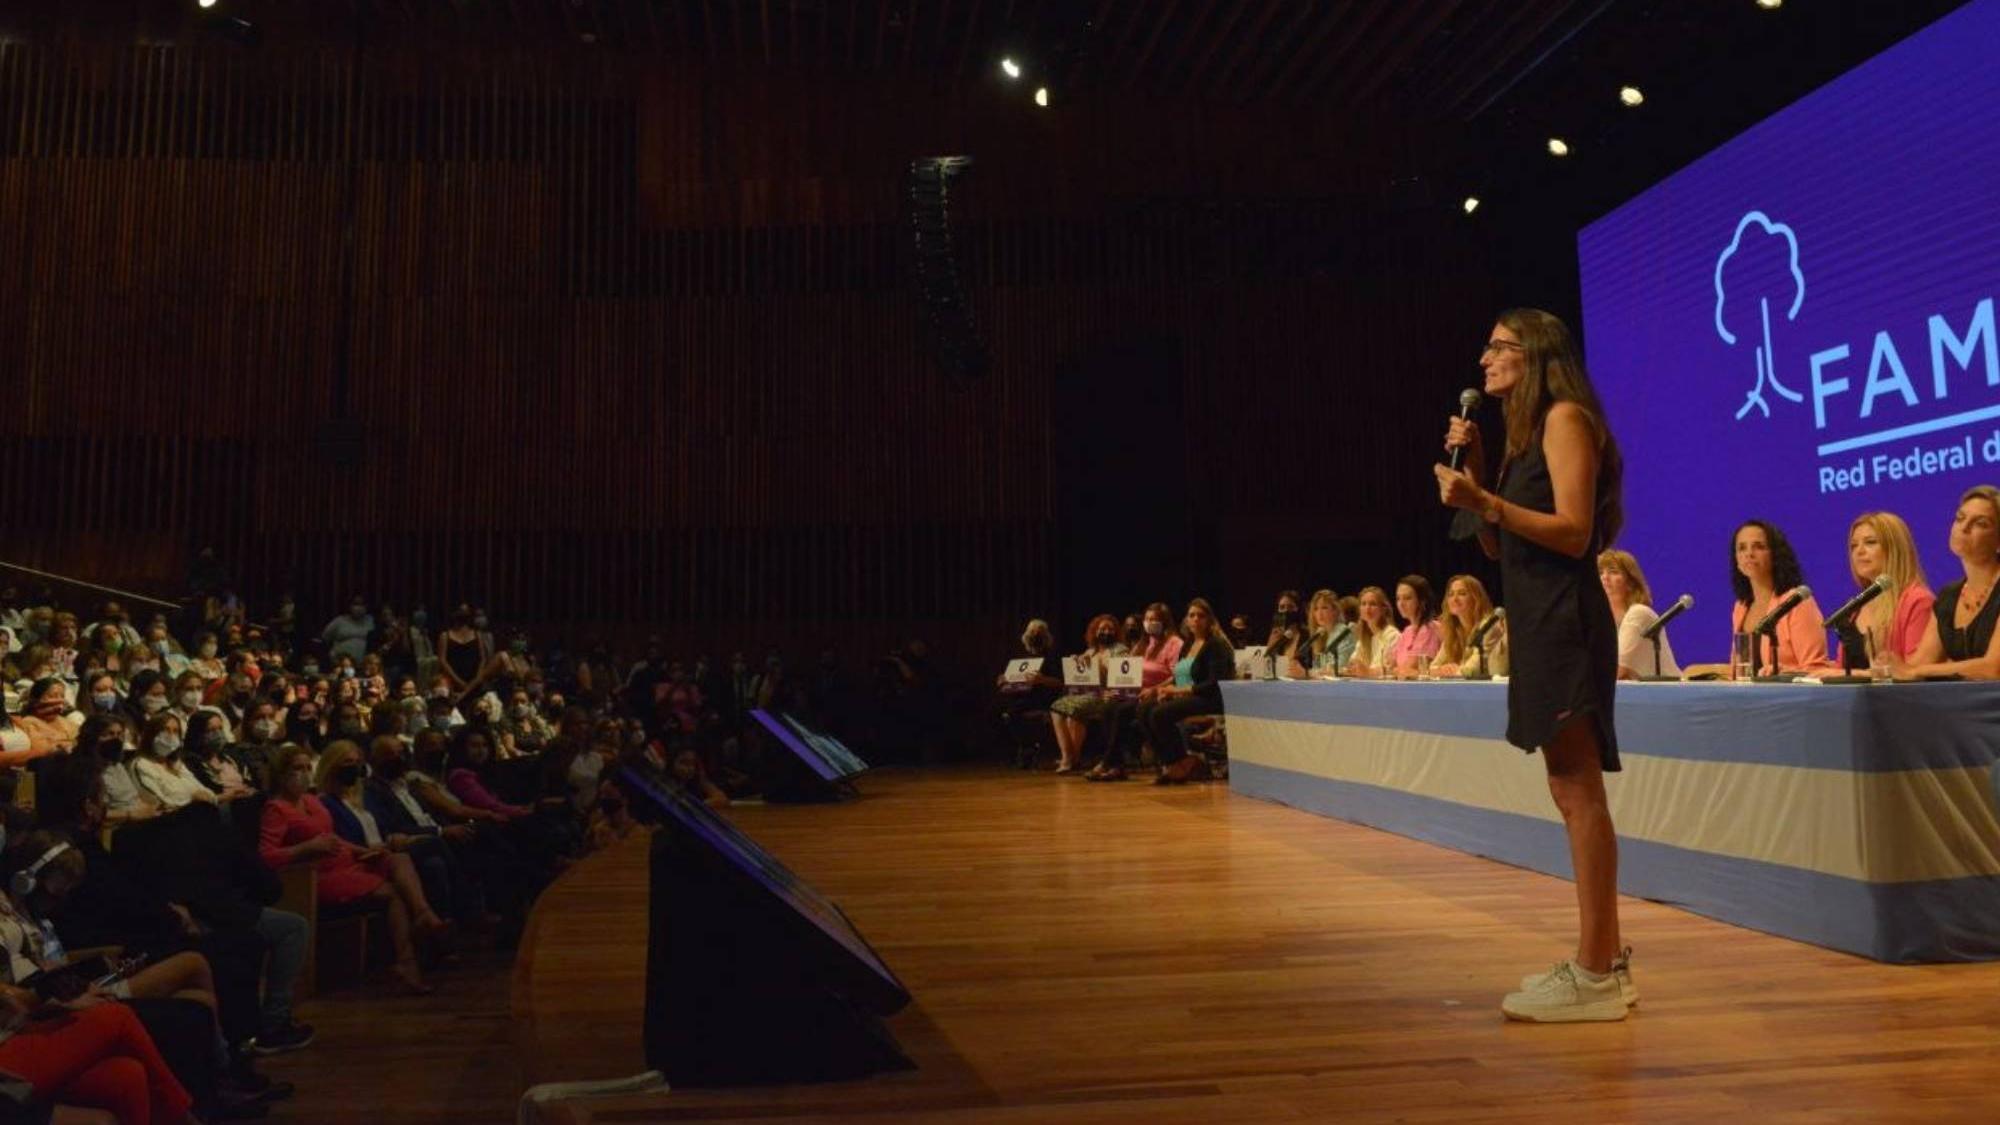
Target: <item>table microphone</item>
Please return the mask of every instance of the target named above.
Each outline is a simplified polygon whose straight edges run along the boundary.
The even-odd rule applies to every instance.
[[[1457,417],[1462,420],[1470,420],[1482,397],[1482,391],[1466,387],[1459,396],[1460,409]],[[1466,446],[1457,446],[1450,450],[1449,467],[1456,472],[1460,468]]]
[[[1651,640],[1661,633],[1674,618],[1692,608],[1694,600],[1691,594],[1684,594],[1641,633],[1641,640]]]
[[[1482,645],[1485,638],[1490,630],[1505,620],[1505,609],[1496,607],[1488,618],[1473,632],[1468,640],[1468,647],[1478,648]]]
[[[1750,632],[1760,634],[1775,632],[1776,627],[1781,620],[1807,598],[1811,596],[1810,588],[1805,585],[1800,585],[1787,594],[1780,602],[1773,606]]]
[[[1890,575],[1884,574],[1865,587],[1837,610],[1826,622],[1827,628],[1834,631],[1840,631],[1846,628],[1866,605],[1875,598],[1888,591],[1894,585]]]

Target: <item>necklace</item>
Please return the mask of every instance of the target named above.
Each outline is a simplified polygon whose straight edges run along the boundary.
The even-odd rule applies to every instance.
[[[1982,608],[1992,593],[1995,585],[1994,581],[1989,580],[1983,588],[1974,594],[1968,586],[1962,587],[1959,599],[1959,607],[1962,612],[1975,613]]]

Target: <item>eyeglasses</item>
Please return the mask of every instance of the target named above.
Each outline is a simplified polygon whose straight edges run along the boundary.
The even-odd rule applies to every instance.
[[[1519,343],[1496,339],[1488,341],[1481,353],[1481,358],[1493,354],[1508,350],[1525,351],[1525,346]]]

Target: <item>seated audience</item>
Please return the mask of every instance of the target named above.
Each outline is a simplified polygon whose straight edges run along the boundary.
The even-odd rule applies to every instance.
[[[1039,662],[1023,682],[1010,682],[1005,671],[996,677],[996,686],[1000,691],[994,710],[1013,751],[1015,764],[1022,769],[1033,765],[1035,732],[1027,717],[1032,715],[1035,723],[1042,721],[1042,715],[1055,700],[1062,687],[1060,659],[1054,652],[1053,633],[1046,621],[1037,618],[1029,621],[1021,634],[1022,656],[1034,658]]]
[[[264,804],[259,856],[274,870],[295,864],[312,863],[317,871],[317,892],[322,903],[340,905],[365,901],[386,907],[395,958],[391,971],[408,992],[427,995],[435,990],[422,977],[416,954],[415,934],[436,937],[450,926],[430,908],[415,869],[404,856],[393,855],[381,848],[357,848],[335,834],[330,813],[310,791],[313,779],[305,750],[288,746],[274,762],[271,794]]]
[[[182,722],[175,714],[168,712],[157,716],[148,723],[140,738],[132,769],[137,784],[157,801],[164,812],[172,813],[196,801],[214,804],[220,799],[182,761]]]
[[[1993,597],[1995,581],[2000,581],[2000,490],[1986,484],[1968,489],[1960,499],[1949,536],[1950,551],[1959,559],[1964,576],[1938,592],[1922,641],[1910,661],[1891,659],[1892,674],[1900,680],[1959,676],[1975,680],[2000,679],[2000,630],[1995,627],[2000,617],[2000,600]]]
[[[1184,651],[1175,666],[1173,683],[1160,685],[1139,703],[1135,719],[1153,746],[1160,769],[1156,784],[1172,784],[1205,779],[1210,775],[1205,758],[1190,753],[1178,723],[1190,718],[1221,713],[1220,681],[1234,675],[1234,656],[1207,600],[1198,597],[1190,603],[1183,622]]]
[[[1059,753],[1057,773],[1072,773],[1077,767],[1090,724],[1101,718],[1111,699],[1101,690],[1070,693],[1066,688],[1065,693],[1052,701],[1049,707],[1050,720]],[[1091,620],[1084,637],[1084,650],[1074,658],[1092,667],[1101,686],[1105,676],[1104,661],[1112,657],[1128,655],[1127,647],[1118,640],[1118,626],[1115,618],[1108,614],[1099,614]]]
[[[38,823],[72,843],[85,859],[87,876],[68,896],[55,924],[65,943],[74,948],[120,945],[140,954],[189,948],[202,952],[214,969],[224,1033],[239,1054],[231,1073],[244,1085],[256,1085],[246,1057],[300,1049],[313,1041],[313,1028],[292,1021],[292,993],[305,959],[307,938],[305,918],[259,905],[256,896],[276,896],[271,881],[232,834],[185,832],[173,842],[178,854],[163,863],[158,848],[127,847],[112,853],[99,843],[105,809],[102,760],[79,753],[51,765],[43,775],[36,811]]]
[[[1508,675],[1507,637],[1504,618],[1496,618],[1494,608],[1483,584],[1474,576],[1461,574],[1447,581],[1440,645],[1434,672],[1441,678],[1455,677],[1473,679]],[[1481,639],[1477,647],[1471,642],[1476,635]]]
[[[68,686],[60,679],[46,677],[35,681],[23,695],[20,712],[13,723],[27,739],[26,749],[0,752],[0,767],[19,766],[51,754],[67,752],[75,747],[82,720],[70,710]]]
[[[1670,642],[1664,631],[1659,635],[1657,663],[1654,644],[1643,635],[1660,618],[1652,606],[1652,593],[1636,557],[1622,549],[1607,549],[1598,556],[1599,579],[1618,625],[1619,657],[1619,678],[1633,679],[1643,676],[1680,676],[1680,669],[1674,658]]]
[[[1084,776],[1091,781],[1123,780],[1126,776],[1124,734],[1127,722],[1136,716],[1138,703],[1151,697],[1157,688],[1171,680],[1185,644],[1184,638],[1170,627],[1172,610],[1163,601],[1148,605],[1141,616],[1141,630],[1129,653],[1141,659],[1143,666],[1141,689],[1137,698],[1113,698],[1103,707],[1100,722],[1104,750],[1099,762]]]

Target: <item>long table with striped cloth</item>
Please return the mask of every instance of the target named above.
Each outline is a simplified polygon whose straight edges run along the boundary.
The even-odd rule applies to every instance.
[[[2000,684],[1944,683],[1864,685],[1623,683],[1615,707],[1624,771],[1606,777],[1620,844],[1620,891],[1758,930],[1891,962],[2000,959]],[[1505,683],[1336,681],[1242,681],[1223,684],[1234,791],[1569,878],[1568,847],[1539,761],[1505,743]]]

